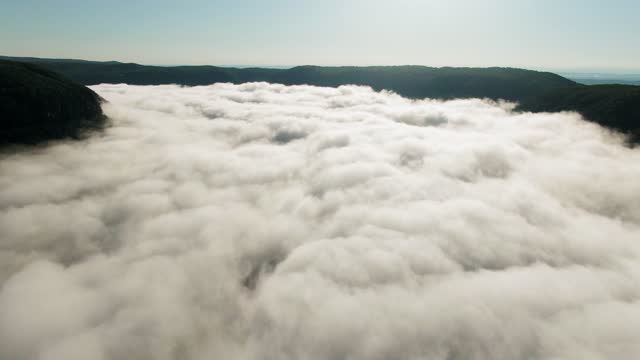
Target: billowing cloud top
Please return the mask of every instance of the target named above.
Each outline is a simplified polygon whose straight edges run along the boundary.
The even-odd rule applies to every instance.
[[[241,85],[220,84],[204,87],[101,85],[92,88],[109,101],[104,107],[113,124],[103,133],[79,142],[61,142],[33,151],[1,155],[0,170],[0,358],[18,360],[333,359],[639,359],[640,352],[640,151],[623,147],[621,138],[585,121],[575,114],[512,114],[512,105],[479,100],[415,101],[361,87],[325,88],[254,83]]]

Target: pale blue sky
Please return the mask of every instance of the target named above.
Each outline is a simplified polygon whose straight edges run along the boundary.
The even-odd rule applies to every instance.
[[[360,1],[338,0],[309,1],[301,0],[173,0],[0,0],[0,54],[6,55],[73,58],[128,61],[151,64],[352,65],[420,64],[434,66],[510,66],[545,69],[640,69],[640,0],[377,0]]]

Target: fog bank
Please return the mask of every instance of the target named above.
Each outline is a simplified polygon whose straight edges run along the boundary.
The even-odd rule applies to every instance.
[[[621,137],[582,120],[578,114],[513,114],[513,104],[479,100],[415,101],[364,87],[329,88],[252,83],[240,85],[222,84],[201,87],[102,85],[91,88],[110,102],[103,106],[112,123],[105,132],[79,142],[59,142],[27,152],[0,154],[0,358],[20,360],[389,359],[638,359],[640,350],[640,150],[625,148]]]

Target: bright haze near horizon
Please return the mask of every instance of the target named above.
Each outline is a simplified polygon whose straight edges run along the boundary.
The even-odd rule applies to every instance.
[[[91,1],[68,0],[58,1],[4,0],[0,17],[0,55],[72,58],[96,60],[115,60],[148,64],[192,64],[282,66],[307,64],[326,65],[392,65],[413,64],[433,66],[505,66],[558,71],[584,71],[635,72],[639,70],[640,48],[637,44],[637,36],[640,32],[640,2],[633,0],[547,0],[427,1],[409,0],[387,1],[301,1],[287,0],[265,1],[232,0],[202,1]]]

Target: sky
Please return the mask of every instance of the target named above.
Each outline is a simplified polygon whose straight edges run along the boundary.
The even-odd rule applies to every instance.
[[[281,66],[308,64],[327,65],[389,65],[416,64],[434,66],[509,66],[542,69],[600,71],[635,71],[640,69],[640,48],[638,44],[640,4],[639,0],[430,0],[360,1],[338,0],[311,1],[301,0],[194,0],[176,1],[166,0],[112,1],[82,0],[3,0],[0,15],[0,55],[113,60],[163,65],[192,64]]]

